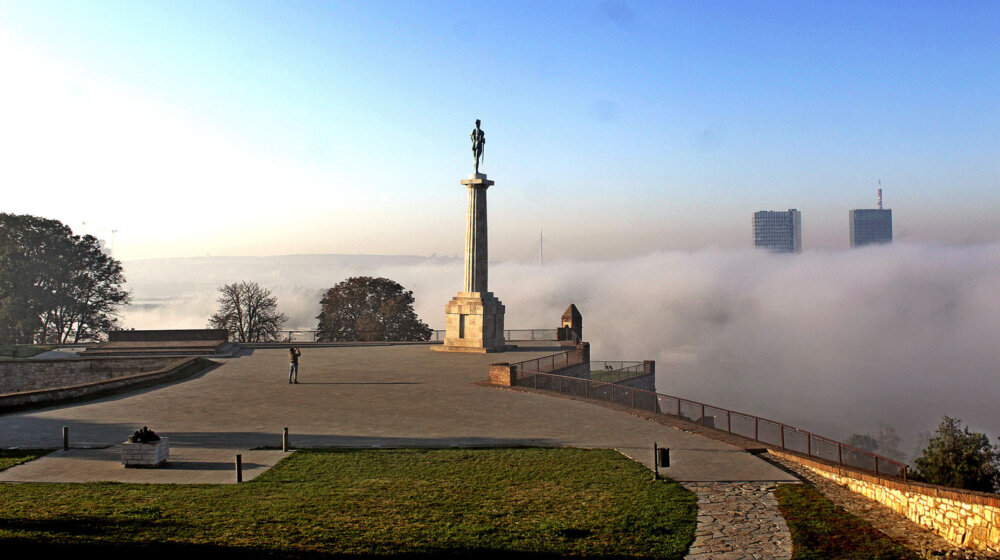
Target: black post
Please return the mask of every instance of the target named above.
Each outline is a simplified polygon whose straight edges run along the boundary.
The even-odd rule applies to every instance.
[[[654,454],[654,475],[653,480],[655,481],[659,479],[659,456],[656,442],[655,441],[653,446]]]
[[[242,471],[242,459],[240,454],[237,454],[235,459],[236,477],[236,482],[240,484],[243,480]]]
[[[282,448],[283,452],[288,452],[290,447],[289,442],[289,431],[288,427],[284,427],[283,429],[282,444]]]
[[[63,448],[64,452],[69,450],[69,426],[62,426]]]

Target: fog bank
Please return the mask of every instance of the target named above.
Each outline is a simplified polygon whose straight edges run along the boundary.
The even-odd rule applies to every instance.
[[[659,391],[773,418],[835,438],[845,438],[852,432],[875,432],[881,422],[895,427],[904,437],[903,450],[910,453],[917,431],[932,431],[943,414],[957,417],[992,436],[1000,435],[1000,420],[994,412],[1000,393],[1000,244],[968,247],[936,247],[898,244],[847,251],[776,255],[754,250],[674,252],[620,260],[558,262],[549,264],[492,263],[489,285],[507,307],[507,328],[554,328],[568,303],[576,303],[584,318],[584,338],[592,342],[593,359],[656,359]],[[462,262],[456,259],[327,255],[264,258],[147,260],[126,263],[126,273],[137,303],[124,313],[126,326],[138,328],[200,328],[215,309],[216,287],[227,282],[254,279],[277,294],[280,309],[290,317],[289,327],[315,328],[321,292],[347,277],[360,274],[390,277],[414,292],[416,313],[433,328],[444,328],[444,305],[461,288]]]

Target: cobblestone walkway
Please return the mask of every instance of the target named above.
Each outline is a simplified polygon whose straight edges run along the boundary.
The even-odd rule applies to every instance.
[[[685,560],[736,560],[791,559],[792,545],[790,532],[778,509],[774,491],[776,485],[772,483],[683,483],[685,487],[695,493],[698,499],[698,510],[696,538]]]

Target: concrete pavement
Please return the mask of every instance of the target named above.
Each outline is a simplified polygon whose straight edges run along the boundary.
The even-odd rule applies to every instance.
[[[550,343],[520,343],[517,351],[498,354],[458,354],[431,352],[427,345],[303,348],[298,385],[287,384],[288,354],[286,349],[262,349],[221,361],[223,365],[200,376],[169,385],[85,403],[0,416],[0,447],[61,447],[61,426],[69,426],[72,447],[114,446],[144,425],[171,439],[171,458],[186,456],[189,463],[204,463],[208,472],[213,463],[231,462],[234,454],[265,446],[280,447],[282,427],[289,427],[293,447],[332,446],[387,447],[490,446],[562,446],[614,448],[652,468],[654,442],[671,449],[671,467],[660,472],[680,481],[794,481],[793,476],[742,450],[720,442],[586,402],[475,385],[488,377],[489,362],[529,360],[561,350]],[[52,455],[0,473],[0,480],[94,480],[84,464],[100,470],[101,480],[129,481],[134,469],[110,468],[115,451],[93,452],[80,462],[55,464],[83,451]],[[193,478],[195,469],[154,469],[145,482],[179,482],[179,472]],[[101,456],[109,465],[96,467]],[[215,473],[231,480],[231,473]]]

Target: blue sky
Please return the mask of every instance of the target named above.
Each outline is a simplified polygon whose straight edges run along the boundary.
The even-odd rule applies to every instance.
[[[45,215],[106,238],[116,229],[116,253],[123,258],[304,253],[454,254],[462,251],[465,197],[459,181],[472,171],[468,133],[477,117],[488,135],[484,171],[497,183],[490,191],[491,258],[534,259],[539,229],[545,229],[547,257],[581,258],[749,245],[753,210],[796,208],[802,210],[805,249],[845,249],[849,208],[872,207],[879,178],[901,242],[980,243],[1000,240],[1000,3],[722,2],[53,2],[0,0],[0,71],[6,76],[0,108],[0,184],[4,185],[4,211]]]

